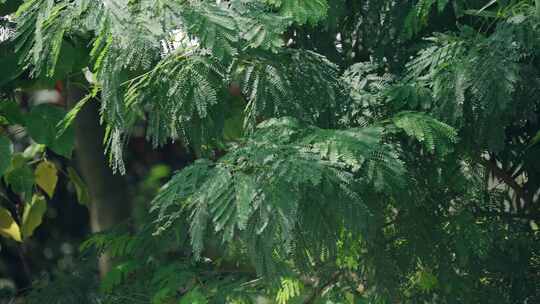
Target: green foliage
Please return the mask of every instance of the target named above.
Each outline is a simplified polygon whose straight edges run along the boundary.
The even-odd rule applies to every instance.
[[[184,13],[184,19],[188,26],[188,32],[192,33],[200,42],[201,46],[212,51],[212,54],[220,58],[229,55],[234,55],[237,51],[236,46],[240,38],[238,34],[235,19],[233,13],[224,9],[217,5],[208,5],[203,3],[189,7],[188,11]]]
[[[452,151],[453,144],[456,142],[457,136],[456,131],[450,126],[422,113],[406,112],[402,112],[393,117],[393,122],[396,126],[404,131],[408,135],[423,143],[427,150],[433,152],[435,151],[441,155],[447,154]]]
[[[22,224],[21,231],[23,238],[27,238],[31,236],[36,228],[42,223],[42,220],[47,208],[47,203],[44,197],[35,195],[29,203],[26,204],[22,218]]]
[[[305,0],[264,0],[269,4],[279,9],[279,13],[284,16],[292,18],[296,22],[301,25],[308,23],[308,24],[315,25],[326,17],[328,8],[328,4],[326,0],[315,0],[311,1]]]
[[[20,63],[25,64],[32,64],[32,71],[34,75],[39,76],[53,77],[58,75],[58,60],[62,54],[63,59],[69,60],[61,63],[63,66],[62,74],[71,72],[71,66],[76,64],[74,50],[64,39],[69,29],[75,25],[83,16],[87,11],[103,9],[99,2],[86,0],[74,1],[31,0],[26,2],[20,6],[16,14],[17,29],[15,38],[16,42],[16,51],[21,59]]]
[[[74,168],[68,167],[67,172],[69,179],[75,188],[78,203],[84,205],[88,205],[90,201],[90,199],[87,187],[83,180],[75,170]]]
[[[12,167],[12,169],[7,171],[4,177],[6,184],[10,186],[12,190],[16,192],[25,193],[26,195],[30,194],[34,185],[34,175],[32,171],[28,165],[23,163],[23,164]]]
[[[57,137],[57,126],[64,117],[65,115],[65,111],[57,107],[43,104],[33,107],[26,120],[27,129],[30,136],[38,143],[46,145],[52,150],[60,155],[70,158],[74,144],[74,133],[72,128],[68,128],[61,136]]]
[[[295,119],[286,118],[279,120],[269,120],[259,125],[251,139],[215,163],[200,161],[180,172],[166,185],[154,201],[153,211],[158,213],[158,233],[168,229],[186,208],[191,215],[190,235],[195,257],[200,258],[204,248],[204,240],[209,224],[214,233],[221,235],[223,242],[228,243],[240,239],[245,243],[258,270],[262,273],[272,272],[275,266],[272,256],[267,256],[269,248],[280,252],[279,256],[298,255],[300,263],[306,254],[316,256],[317,252],[307,253],[314,249],[326,251],[330,255],[335,254],[339,233],[327,227],[343,227],[356,233],[364,233],[371,215],[357,192],[375,183],[375,190],[389,189],[398,185],[402,187],[406,183],[403,165],[396,152],[397,148],[381,143],[383,129],[378,127],[343,130],[327,130],[304,126]],[[312,205],[314,192],[321,205]],[[318,226],[319,222],[325,222],[329,225]],[[333,202],[331,206],[321,202]]]
[[[298,280],[287,278],[281,278],[281,286],[277,293],[276,298],[276,302],[279,304],[283,304],[290,303],[289,301],[294,298],[301,295],[302,285]]]
[[[23,121],[31,138],[61,155],[70,155],[69,126],[85,101],[97,96],[106,133],[104,144],[114,170],[124,173],[123,149],[133,131],[144,125],[148,138],[156,148],[170,141],[180,141],[192,150],[198,160],[176,172],[157,194],[141,226],[134,230],[116,229],[95,235],[80,247],[83,252],[108,253],[117,263],[98,288],[90,298],[107,303],[255,303],[260,296],[282,303],[301,301],[308,303],[514,303],[537,302],[540,263],[538,192],[540,188],[538,153],[540,26],[532,1],[496,1],[497,13],[492,11],[493,1],[362,1],[241,0],[227,1],[71,1],[29,0],[19,9],[14,41],[24,66],[38,76],[70,75],[61,71],[59,57],[75,45],[84,50],[92,40],[89,58],[82,60],[94,73],[93,92],[68,114],[51,106],[35,106],[22,121],[11,103],[2,105],[0,113],[10,125]],[[32,170],[26,160],[13,156],[4,178],[13,191],[30,194],[34,184]],[[81,202],[86,200],[79,178],[70,171]],[[11,141],[3,139],[0,148],[7,152]],[[53,291],[37,290],[54,300]],[[90,294],[85,285],[80,294]]]
[[[441,13],[452,1],[446,0],[418,0],[412,10],[411,9],[406,18],[404,31],[404,35],[408,38],[410,38],[415,35],[423,29],[428,23],[429,18],[435,8],[437,12]],[[455,1],[457,6],[461,6],[461,1]]]
[[[337,67],[325,58],[313,52],[293,51],[284,50],[277,56],[260,56],[263,58],[248,58],[246,63],[239,62],[241,86],[247,101],[245,108],[245,130],[252,131],[259,120],[273,117],[289,116],[298,118],[305,122],[327,127],[331,127],[331,113],[339,107],[339,98],[340,93],[337,75]],[[305,104],[299,104],[297,100],[307,100]]]
[[[185,56],[181,54],[171,54],[167,59],[163,61],[148,73],[141,76],[130,84],[126,97],[126,104],[128,108],[145,108],[149,111],[147,136],[156,147],[163,144],[170,138],[175,139],[179,138],[186,139],[197,149],[202,145],[210,142],[219,136],[221,129],[216,131],[215,121],[224,120],[219,116],[224,110],[217,106],[221,88],[217,84],[217,79],[223,76],[223,70],[216,61],[210,57],[200,56]]]
[[[97,284],[91,267],[81,262],[79,269],[66,273],[59,272],[55,275],[54,288],[51,288],[50,281],[46,280],[41,280],[35,284],[32,290],[25,299],[31,304],[36,304],[44,302],[59,304],[77,303],[86,304],[97,304],[102,302],[100,298],[96,295]]]
[[[18,104],[14,101],[9,100],[5,100],[0,103],[0,112],[3,117],[5,117],[8,123],[14,125],[18,124],[20,125],[25,125],[24,116]]]
[[[536,78],[530,79],[523,59],[534,52],[527,38],[520,33],[532,16],[523,15],[520,21],[505,20],[500,23],[493,34],[487,37],[473,33],[471,28],[465,28],[460,36],[437,36],[431,39],[435,43],[420,52],[418,57],[408,64],[409,74],[421,87],[427,84],[432,91],[433,97],[437,102],[431,106],[433,112],[445,122],[462,127],[468,124],[464,133],[465,141],[483,147],[499,150],[503,148],[504,128],[513,121],[510,117],[519,117],[526,114],[517,109],[531,105],[526,98],[520,98],[519,82],[537,82]],[[518,108],[510,106],[509,102],[515,98],[522,105]],[[500,42],[509,40],[515,41],[515,45]],[[422,95],[416,99],[426,99]],[[534,31],[536,27],[528,27]]]
[[[11,163],[11,156],[13,152],[13,149],[11,141],[9,139],[2,135],[0,138],[0,176],[8,169]]]

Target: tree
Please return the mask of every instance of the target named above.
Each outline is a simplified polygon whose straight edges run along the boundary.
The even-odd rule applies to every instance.
[[[132,131],[143,125],[148,139],[157,148],[172,140],[189,147],[198,160],[177,172],[161,189],[136,233],[122,227],[93,236],[82,245],[83,252],[108,252],[118,262],[103,280],[98,294],[87,276],[77,272],[35,289],[28,299],[56,303],[64,301],[170,303],[252,303],[265,296],[279,303],[528,303],[540,300],[539,193],[540,185],[539,66],[540,18],[538,1],[457,1],[437,0],[404,1],[292,0],[152,1],[28,0],[17,10],[14,40],[20,61],[33,77],[54,77],[68,60],[90,66],[89,96],[81,99],[58,125],[61,136],[84,104],[99,96],[100,118],[106,129],[104,147],[114,171],[125,174],[123,151]],[[78,54],[88,44],[92,50]]]

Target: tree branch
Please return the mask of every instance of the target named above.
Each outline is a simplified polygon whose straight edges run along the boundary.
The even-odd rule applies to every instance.
[[[480,158],[480,163],[487,167],[493,173],[495,177],[502,181],[514,191],[519,198],[523,199],[527,207],[528,206],[532,205],[532,198],[528,194],[526,190],[507,172],[499,167],[494,161]]]

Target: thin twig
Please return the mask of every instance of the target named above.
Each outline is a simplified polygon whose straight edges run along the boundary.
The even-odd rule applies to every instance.
[[[519,198],[523,199],[527,207],[528,206],[532,205],[532,198],[528,194],[524,188],[509,174],[504,170],[498,167],[495,160],[488,160],[481,158],[480,163],[487,167],[493,173],[495,177],[502,181],[514,191]]]

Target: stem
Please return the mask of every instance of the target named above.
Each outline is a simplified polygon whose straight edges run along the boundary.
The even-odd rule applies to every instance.
[[[540,18],[540,0],[535,0],[536,13],[536,17],[539,18]]]

